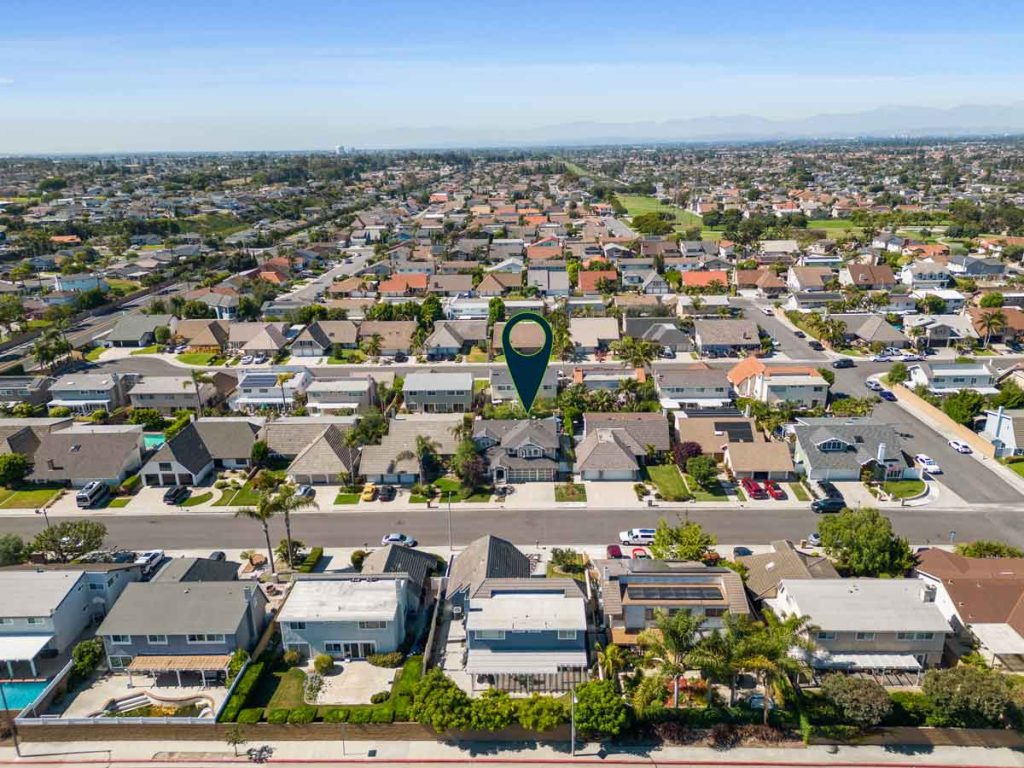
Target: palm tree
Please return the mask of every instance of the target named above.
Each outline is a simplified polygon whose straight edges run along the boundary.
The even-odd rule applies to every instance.
[[[615,404],[615,399],[611,392],[605,389],[600,389],[593,392],[589,399],[589,406],[594,410],[598,412],[606,412],[614,410]]]
[[[209,374],[202,370],[190,369],[190,380],[195,392],[196,398],[196,414],[197,420],[202,414],[202,400],[200,394],[200,388],[202,384],[212,383],[213,379]],[[182,387],[188,387],[190,382],[185,380]]]
[[[708,701],[711,701],[712,691],[711,682],[725,683],[730,687],[729,706],[733,706],[735,701],[736,678],[740,670],[741,652],[744,641],[753,629],[754,625],[748,616],[726,613],[723,619],[723,628],[714,630],[699,642],[686,658],[688,664],[700,670],[703,676],[708,682]]]
[[[461,441],[472,438],[473,426],[472,416],[464,418],[449,429],[450,434],[457,440]]]
[[[791,680],[807,669],[808,665],[799,652],[813,653],[815,647],[808,634],[812,631],[807,618],[794,615],[781,620],[770,610],[765,610],[764,618],[742,644],[740,666],[757,676],[764,690],[763,721],[767,726],[770,700],[774,697],[774,685],[784,679]]]
[[[609,644],[602,647],[598,645],[597,654],[597,667],[603,679],[611,680],[616,687],[618,687],[618,673],[624,669],[626,664],[626,659],[621,647],[615,644]]]
[[[436,460],[437,450],[440,446],[435,441],[428,437],[421,435],[416,436],[415,450],[404,450],[396,456],[396,461],[412,458],[416,458],[419,469],[419,481],[421,485],[426,485],[426,465],[428,461]]]
[[[679,678],[686,670],[685,658],[694,647],[697,634],[705,618],[683,610],[670,615],[660,609],[655,611],[655,628],[645,630],[638,636],[638,644],[644,652],[645,663],[651,666],[657,665],[661,674],[673,680],[673,700],[675,709],[679,707]]]
[[[289,372],[282,372],[277,374],[276,379],[276,386],[280,389],[282,396],[282,413],[287,409],[288,403],[287,403],[285,386],[292,378],[293,374]]]
[[[993,333],[1000,333],[1006,328],[1007,320],[1005,313],[1001,310],[991,310],[981,313],[978,320],[980,328],[985,332],[985,338],[984,347],[988,349],[990,342],[990,338]]]
[[[245,508],[235,511],[235,517],[242,517],[256,521],[261,525],[264,534],[272,573],[276,573],[273,550],[269,530],[269,524],[277,512],[270,502],[270,495],[261,495],[255,508]]]
[[[293,551],[290,516],[292,512],[317,507],[316,503],[312,498],[296,496],[294,486],[284,486],[277,494],[271,497],[270,506],[278,513],[283,514],[287,545],[287,563],[289,568],[293,567]]]
[[[382,346],[382,338],[380,334],[374,333],[373,335],[363,340],[362,345],[363,352],[369,357],[377,357],[381,354]]]
[[[45,334],[36,340],[33,344],[32,351],[33,356],[38,365],[42,368],[51,366],[55,358],[54,348]]]

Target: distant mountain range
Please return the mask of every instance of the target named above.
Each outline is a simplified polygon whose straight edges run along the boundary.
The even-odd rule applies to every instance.
[[[424,147],[546,145],[577,145],[679,142],[914,137],[1024,134],[1024,105],[1023,101],[1004,105],[963,105],[945,109],[914,106],[884,106],[867,111],[837,114],[823,114],[794,119],[771,119],[753,115],[707,116],[658,122],[654,121],[618,123],[578,122],[499,132],[483,129],[416,128],[409,126],[393,131],[379,131],[374,138],[376,146]]]

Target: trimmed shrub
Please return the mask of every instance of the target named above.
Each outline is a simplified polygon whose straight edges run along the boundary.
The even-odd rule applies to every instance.
[[[392,723],[394,719],[394,713],[391,707],[382,707],[371,710],[370,722],[378,724]]]
[[[390,668],[396,668],[403,665],[404,657],[400,652],[389,652],[391,653],[373,654],[369,655],[366,660],[372,665],[379,667]]]
[[[300,573],[312,573],[323,556],[323,547],[313,547],[297,570]]]
[[[286,724],[291,714],[291,710],[284,708],[271,710],[267,716],[267,721],[272,724]]]
[[[889,694],[893,704],[891,712],[883,720],[883,724],[889,726],[903,726],[918,727],[924,725],[933,712],[933,706],[930,700],[923,693],[906,691],[896,691]]]
[[[316,706],[300,706],[293,709],[286,720],[290,724],[301,725],[311,723],[315,720],[317,712]]]
[[[349,718],[349,722],[353,724],[366,724],[370,722],[371,718],[371,710],[366,708],[358,708],[350,710]]]
[[[406,722],[411,720],[410,710],[412,703],[411,697],[404,695],[396,695],[393,701],[394,721]]]
[[[390,697],[390,693],[387,691],[379,691],[371,696],[370,700],[372,704],[381,704],[387,701]]]
[[[288,649],[283,655],[282,659],[284,664],[290,667],[298,666],[303,660],[303,656],[299,651],[292,649]]]
[[[334,660],[330,655],[324,654],[318,654],[313,661],[313,666],[316,672],[322,675],[326,674],[332,670],[334,666]]]
[[[329,723],[343,723],[349,721],[349,712],[348,708],[338,707],[327,710],[323,717],[323,721]]]
[[[228,667],[226,677],[228,683],[230,684],[238,674],[249,658],[249,654],[243,649],[239,647],[232,655]]]
[[[351,554],[350,561],[353,567],[357,571],[361,571],[364,561],[368,554],[365,550],[357,549]]]
[[[137,492],[141,485],[142,481],[140,474],[136,474],[124,480],[120,486],[120,492],[124,495],[132,495]]]
[[[248,708],[242,710],[237,717],[237,722],[243,724],[253,724],[258,723],[262,720],[264,713],[263,708]]]
[[[221,722],[234,722],[260,678],[264,669],[264,662],[257,662],[250,665],[237,683],[234,692],[222,711]]]

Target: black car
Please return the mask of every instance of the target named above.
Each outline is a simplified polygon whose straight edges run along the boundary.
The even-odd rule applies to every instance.
[[[798,331],[794,331],[794,335],[798,338],[802,338],[800,339],[806,338],[806,334],[804,332],[797,330]]]
[[[399,352],[394,355],[394,361],[398,363],[402,363],[408,361],[408,357],[405,353]]]
[[[378,499],[383,502],[389,502],[394,500],[397,494],[396,489],[392,486],[382,486],[378,492]]]
[[[813,501],[811,505],[812,511],[818,514],[827,513],[837,513],[844,509],[846,505],[844,500],[840,498],[827,498]]]
[[[809,342],[809,346],[812,350],[819,351],[823,351],[824,347],[819,341],[813,340]]]
[[[210,553],[208,559],[221,562],[226,560],[226,556],[225,552],[217,550]]]
[[[832,362],[832,367],[835,369],[839,369],[852,368],[856,366],[853,360],[849,358],[841,358]]]
[[[174,486],[166,491],[163,497],[163,503],[170,505],[175,505],[179,504],[187,498],[190,494],[190,489],[184,486]]]

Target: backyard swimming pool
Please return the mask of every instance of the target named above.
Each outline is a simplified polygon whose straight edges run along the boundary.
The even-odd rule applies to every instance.
[[[159,433],[154,433],[150,434],[144,434],[143,438],[144,440],[144,445],[146,449],[151,449],[158,448],[166,442],[166,439],[164,435]]]
[[[9,709],[19,711],[23,709],[38,697],[48,684],[46,681],[30,682],[0,682]]]

